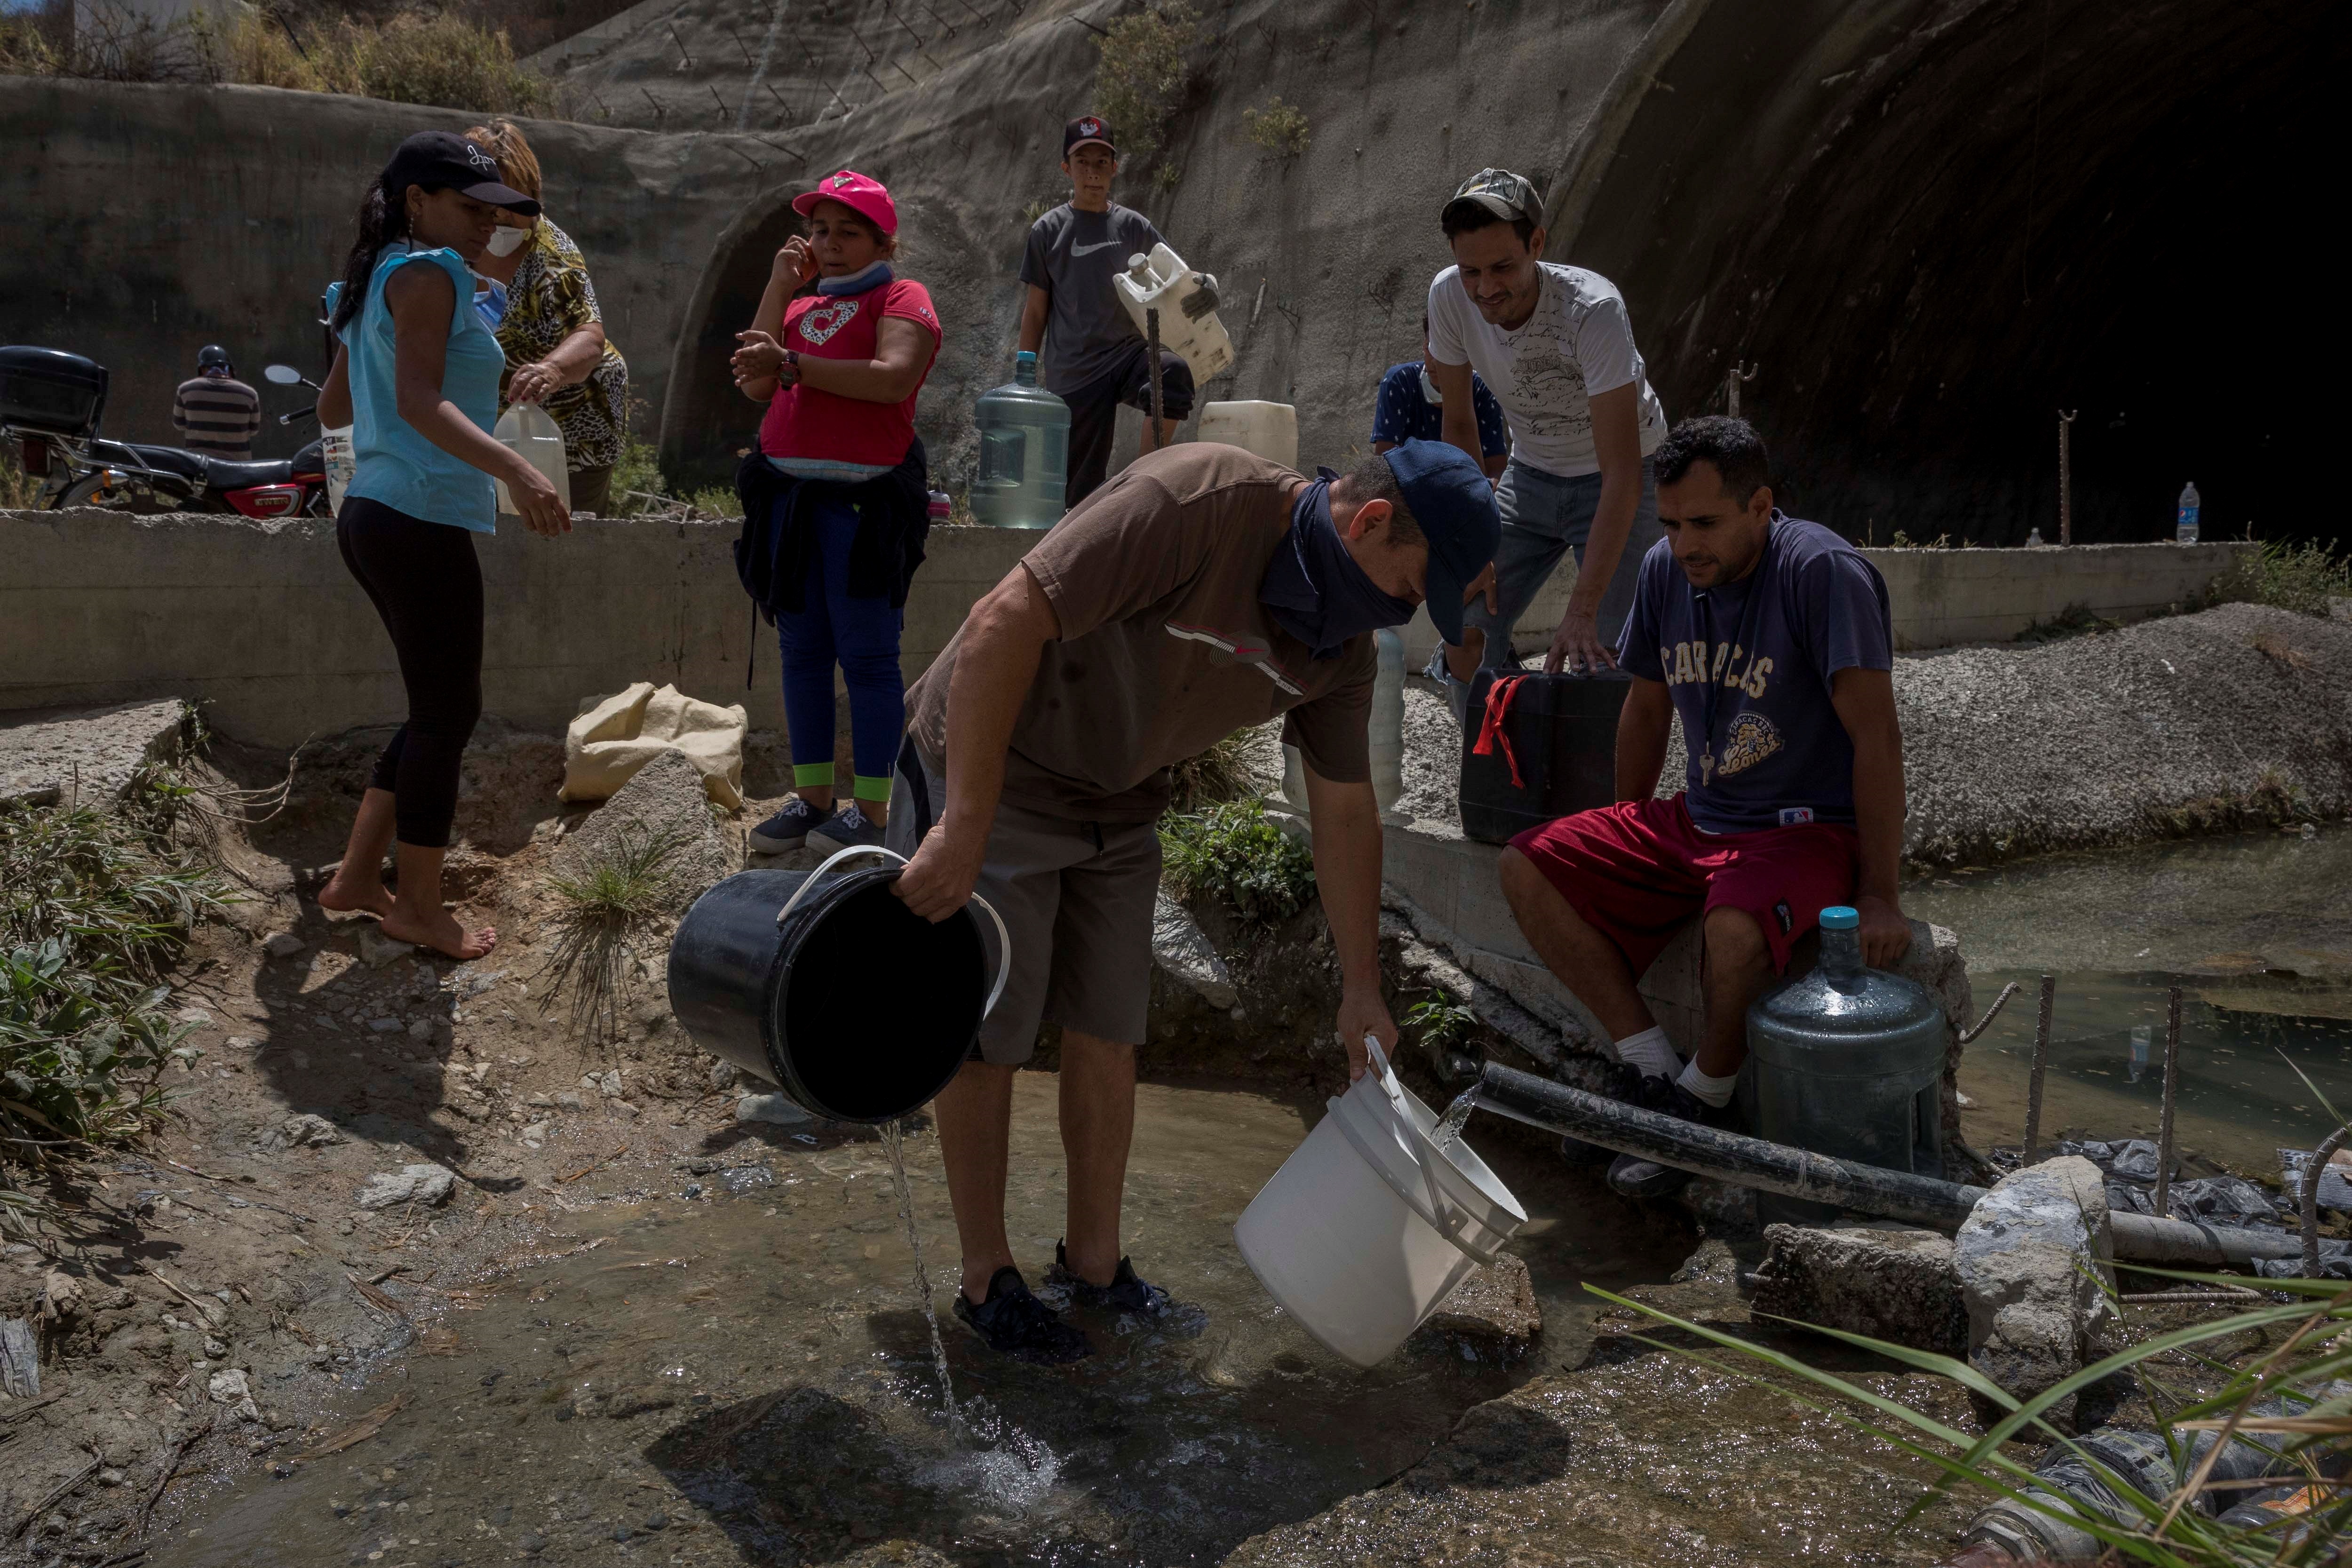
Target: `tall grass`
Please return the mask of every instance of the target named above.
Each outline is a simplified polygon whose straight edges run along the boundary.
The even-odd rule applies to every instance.
[[[1859,1384],[1811,1366],[1797,1357],[1589,1285],[1591,1293],[1703,1341],[1722,1355],[1640,1335],[1643,1342],[1823,1414],[1879,1438],[1942,1472],[1940,1480],[1912,1510],[1954,1484],[1971,1486],[2094,1537],[2105,1550],[2100,1563],[2145,1563],[2165,1568],[2310,1568],[2345,1561],[2346,1531],[2352,1527],[2352,1491],[2329,1479],[2352,1435],[2352,1401],[2330,1385],[2352,1373],[2352,1287],[2333,1280],[2264,1280],[2262,1285],[2292,1300],[2154,1334],[2021,1403],[1965,1362],[1831,1329],[1815,1331],[1911,1368],[1952,1379],[2001,1415],[1979,1435],[1971,1436]],[[2108,1468],[2044,1417],[2051,1408],[2119,1373],[2136,1379],[2169,1449],[2179,1486],[2155,1496]],[[2218,1517],[2249,1491],[2205,1489],[2213,1466],[2194,1461],[2192,1441],[2200,1431],[2215,1433],[2210,1453],[2218,1456],[2241,1434],[2277,1444],[2272,1469],[2284,1483],[2319,1485],[2315,1507],[2259,1526],[2233,1524]],[[2082,1460],[2117,1499],[2110,1512],[2072,1506],[2036,1487],[2035,1470],[2004,1446],[2018,1436],[2045,1438]],[[2147,1269],[2167,1279],[2220,1286],[2243,1285],[2232,1277]],[[2261,1414],[2273,1400],[2285,1413]]]
[[[2352,597],[2352,552],[2339,558],[2330,545],[2314,542],[2298,546],[2273,541],[2261,543],[2258,553],[2242,566],[2233,596],[2323,618],[2330,614],[2329,600]]]
[[[343,16],[324,23],[299,23],[263,7],[229,5],[192,10],[185,17],[163,23],[132,12],[118,0],[79,0],[76,26],[63,33],[27,22],[0,19],[0,74],[44,75],[131,81],[192,81],[258,85],[478,111],[543,117],[558,108],[552,83],[518,65],[508,35],[457,12],[404,11],[380,22]]]
[[[558,900],[555,945],[550,966],[554,980],[546,992],[542,1009],[551,1009],[558,994],[569,990],[571,1032],[583,1040],[617,1029],[618,1004],[636,946],[666,911],[672,856],[691,840],[684,831],[625,824],[574,874],[551,877],[547,885]]]

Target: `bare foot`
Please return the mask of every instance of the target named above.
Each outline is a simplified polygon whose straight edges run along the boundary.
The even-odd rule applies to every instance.
[[[340,869],[319,892],[317,901],[322,910],[334,912],[372,914],[381,919],[391,916],[395,907],[394,895],[377,879],[364,885],[357,878],[347,878]]]
[[[379,925],[384,936],[425,947],[462,961],[477,959],[488,954],[498,942],[494,928],[487,927],[468,931],[445,909],[421,922],[404,911],[395,910],[386,913]]]

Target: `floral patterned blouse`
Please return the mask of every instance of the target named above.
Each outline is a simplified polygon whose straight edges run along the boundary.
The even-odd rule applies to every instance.
[[[570,334],[602,318],[582,252],[566,233],[544,216],[536,223],[531,245],[509,286],[509,303],[496,336],[511,367],[544,359]],[[619,459],[626,438],[627,367],[622,354],[608,340],[600,363],[583,382],[562,387],[547,397],[544,405],[564,437],[568,469],[573,472],[610,467]]]

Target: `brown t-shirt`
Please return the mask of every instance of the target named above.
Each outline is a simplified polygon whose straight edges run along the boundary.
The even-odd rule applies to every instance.
[[[1258,600],[1262,580],[1290,524],[1290,497],[1301,476],[1234,447],[1192,442],[1143,457],[1066,516],[1024,559],[1060,619],[1062,638],[1048,645],[1010,741],[1005,798],[1056,816],[1108,823],[1152,821],[1168,805],[1171,765],[1201,752],[1235,730],[1286,713],[1284,735],[1324,779],[1352,784],[1370,779],[1367,726],[1376,669],[1372,637],[1360,635],[1326,660],[1276,626]],[[948,694],[961,635],[961,630],[908,692],[910,734],[934,765],[945,763]]]

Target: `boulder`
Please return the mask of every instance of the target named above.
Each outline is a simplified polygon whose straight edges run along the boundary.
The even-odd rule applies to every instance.
[[[420,1204],[432,1207],[447,1200],[455,1187],[456,1173],[438,1164],[424,1163],[407,1165],[397,1172],[383,1173],[369,1178],[357,1196],[358,1207],[367,1210],[379,1210],[404,1204]]]
[[[1969,1352],[1969,1315],[1954,1258],[1954,1242],[1936,1232],[1909,1228],[1811,1228],[1778,1223],[1766,1227],[1767,1258],[1756,1275],[1751,1311],[1958,1357]]]
[[[1158,895],[1154,916],[1153,955],[1156,965],[1218,1009],[1232,1009],[1240,1000],[1230,972],[1192,914],[1163,889]]]
[[[341,1142],[344,1135],[334,1123],[320,1116],[310,1113],[299,1113],[287,1117],[263,1132],[257,1142],[263,1152],[277,1152],[298,1147],[320,1148]]]
[[[2099,1168],[2085,1157],[2063,1156],[2013,1173],[1979,1202],[1955,1238],[1953,1258],[1968,1313],[1969,1360],[1980,1372],[2017,1398],[2032,1397],[2080,1370],[2095,1354],[2095,1342],[2106,1331],[2111,1311],[2100,1283],[2112,1274],[2106,1190]],[[2071,1399],[2050,1412],[2054,1424],[2072,1422]]]
[[[1500,1345],[1508,1354],[1522,1352],[1542,1332],[1542,1318],[1526,1262],[1505,1252],[1493,1266],[1478,1266],[1424,1321],[1423,1330]]]
[[[0,806],[68,804],[109,805],[124,795],[152,763],[177,758],[184,743],[185,708],[176,698],[88,708],[37,710],[0,718]]]
[[[703,891],[740,868],[712,814],[700,769],[682,753],[670,750],[650,758],[599,808],[563,838],[551,862],[554,875],[575,880],[584,879],[599,867],[643,858],[659,849],[656,862],[661,877],[661,905],[671,913],[682,912]]]

